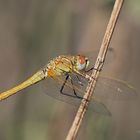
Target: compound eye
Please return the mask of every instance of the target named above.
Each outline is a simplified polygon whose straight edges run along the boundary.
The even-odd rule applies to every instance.
[[[85,57],[83,56],[79,56],[79,63],[82,64],[86,63]]]
[[[79,55],[78,59],[79,59],[77,64],[77,68],[78,70],[82,70],[86,68],[87,62],[86,61],[86,57],[81,55]]]

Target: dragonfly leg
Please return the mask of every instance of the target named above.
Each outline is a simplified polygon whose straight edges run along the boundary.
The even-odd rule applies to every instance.
[[[74,85],[71,77],[69,76],[70,77],[71,83],[73,88],[73,92],[76,97],[80,99],[83,99],[82,97],[77,95],[77,94],[74,88]],[[79,77],[76,77],[79,78]],[[80,80],[80,79],[79,80]],[[80,82],[81,82],[81,81]]]
[[[88,70],[85,70],[85,72],[89,72],[94,69],[94,70],[101,71],[103,69],[99,69],[97,68],[93,67]]]
[[[95,70],[100,72],[102,70],[102,66],[104,62],[101,58],[98,58],[99,66],[98,68],[94,68],[96,67],[94,66],[88,70],[84,71],[87,72],[88,72],[94,69]]]
[[[83,98],[77,95],[75,90],[74,87],[73,88],[74,95],[71,95],[63,92],[63,90],[68,79],[70,78],[71,80],[72,87],[73,85],[73,84],[72,80],[69,75],[67,75],[65,80],[60,90],[60,93],[64,95],[76,98],[82,99]]]
[[[66,83],[69,77],[69,75],[67,75],[65,80],[60,90],[60,94],[61,92],[63,95],[63,90]]]

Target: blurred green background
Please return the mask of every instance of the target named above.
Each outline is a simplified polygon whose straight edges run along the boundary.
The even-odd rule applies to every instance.
[[[68,54],[86,52],[90,52],[99,49],[111,12],[114,1],[110,0],[44,0],[0,0],[0,90],[1,92],[14,86],[21,82],[33,74],[47,63],[52,58],[61,54]],[[74,118],[77,109],[70,105],[56,100],[44,94],[38,84],[15,95],[0,103],[0,140],[63,140],[66,136]],[[110,76],[116,77],[131,83],[136,89],[139,94],[140,88],[140,77],[139,73],[140,69],[140,38],[140,0],[127,0],[125,2],[110,45],[115,51],[115,57],[103,71]],[[139,108],[140,104],[140,99],[133,101],[111,101],[106,103],[112,113],[112,117],[108,117],[98,114],[94,114],[89,111],[86,115],[78,136],[78,140],[140,140],[140,112]]]

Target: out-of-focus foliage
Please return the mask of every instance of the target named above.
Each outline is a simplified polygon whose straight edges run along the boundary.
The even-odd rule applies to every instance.
[[[1,92],[21,82],[45,65],[51,58],[61,54],[69,54],[85,52],[90,52],[99,49],[114,2],[113,0],[78,0],[74,1],[66,0],[49,0],[45,1],[41,0],[12,0],[0,0],[0,90]],[[18,93],[15,95],[0,103],[0,140],[60,140],[65,139],[76,112],[76,108],[67,104],[59,102],[44,94],[38,84]],[[140,20],[139,16],[140,10],[140,0],[128,0],[124,3],[110,46],[115,49],[115,58],[103,70],[104,73],[130,82],[136,89],[139,94],[140,89],[139,85],[140,79],[139,75],[140,67],[139,58],[140,60],[140,43],[139,39],[140,33]],[[101,140],[140,140],[140,113],[139,109],[140,101],[139,99],[136,101],[119,101],[103,101],[111,111],[112,117],[108,117],[93,113],[89,111],[86,116],[78,137],[79,140],[94,140],[92,139]]]

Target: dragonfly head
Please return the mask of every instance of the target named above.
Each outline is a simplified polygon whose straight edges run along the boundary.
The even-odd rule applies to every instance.
[[[87,57],[83,55],[77,55],[76,64],[77,71],[78,70],[85,70],[89,65],[89,61]]]

